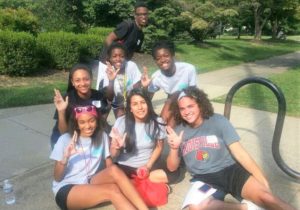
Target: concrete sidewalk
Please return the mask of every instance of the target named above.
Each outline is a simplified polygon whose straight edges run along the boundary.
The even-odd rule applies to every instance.
[[[0,175],[0,182],[9,177],[14,182],[17,201],[15,205],[9,206],[4,204],[3,193],[0,193],[0,209],[26,209],[30,210],[47,209],[58,209],[53,198],[51,187],[53,164],[48,158],[50,151],[49,139],[54,122],[52,118],[54,111],[54,104],[4,109],[0,109],[0,156],[1,160]],[[284,174],[277,166],[272,156],[271,147],[272,138],[276,119],[276,114],[244,108],[236,107],[232,107],[231,117],[231,121],[236,128],[242,139],[242,143],[247,150],[262,168],[269,179],[271,187],[274,193],[300,210],[300,184],[293,179]],[[271,74],[284,72],[290,66],[300,65],[300,52],[293,53],[254,63],[245,64],[199,75],[199,86],[206,91],[211,98],[226,94],[233,84],[240,80],[249,76],[262,76],[266,77]],[[287,165],[299,172],[300,170],[300,159],[298,158],[300,147],[300,118],[286,117],[281,140],[280,151],[283,158]],[[184,196],[189,187],[189,177],[187,174],[185,178],[182,182],[172,186],[173,192],[169,197],[169,203],[165,206],[157,209],[180,209]],[[157,93],[154,99],[154,104],[157,111],[159,111],[164,101],[164,95],[161,93]],[[224,104],[213,103],[216,112],[223,114]],[[108,205],[97,209],[113,209],[112,205]],[[109,121],[112,123],[113,119],[109,117]]]

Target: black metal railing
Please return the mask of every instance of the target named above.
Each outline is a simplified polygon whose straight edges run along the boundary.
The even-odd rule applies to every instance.
[[[280,140],[282,132],[284,121],[286,110],[286,101],[284,95],[279,87],[277,86],[269,80],[265,78],[259,77],[249,77],[238,82],[230,89],[228,93],[226,98],[224,112],[224,116],[228,119],[230,119],[230,115],[233,96],[241,87],[247,84],[254,83],[262,84],[270,89],[275,95],[277,99],[278,105],[278,110],[275,128],[274,131],[272,145],[272,151],[273,157],[276,163],[283,172],[292,177],[300,181],[300,173],[292,169],[285,163],[280,154],[279,148],[280,144]]]

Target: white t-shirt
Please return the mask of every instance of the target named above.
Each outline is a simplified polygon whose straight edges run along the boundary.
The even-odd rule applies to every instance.
[[[133,89],[133,85],[140,81],[141,77],[141,73],[137,65],[132,61],[127,61],[125,68],[125,76],[120,74],[117,77],[114,82],[114,89],[115,95],[117,95],[116,93],[123,93],[124,88],[124,84],[125,84],[126,90],[127,92]],[[108,86],[109,84],[109,80],[107,76],[106,70],[107,66],[101,62],[99,62],[98,73],[96,89],[98,90],[99,88],[99,83],[103,80],[103,84],[102,88]],[[125,82],[124,80],[125,77]]]
[[[148,88],[148,91],[153,93],[161,89],[167,94],[172,94],[177,91],[181,91],[183,89],[188,87],[189,86],[197,86],[197,77],[196,70],[194,66],[190,64],[182,62],[175,62],[176,69],[175,74],[170,77],[166,76],[162,74],[161,70],[157,70],[152,76],[152,80]]]
[[[93,145],[91,148],[91,141],[92,141],[90,137],[79,137],[77,142],[76,149],[81,152],[77,154],[72,155],[69,159],[65,170],[65,174],[63,178],[60,182],[53,181],[52,189],[55,196],[60,188],[68,184],[86,184],[90,176],[94,175],[98,168],[102,166],[103,168],[105,161],[105,159],[110,156],[109,149],[109,145],[107,133],[103,133],[102,138],[102,143],[96,149]],[[60,162],[63,158],[63,154],[65,149],[71,140],[72,138],[67,132],[60,137],[55,145],[53,150],[49,158]]]
[[[147,135],[146,128],[147,125],[144,123],[135,122],[136,142],[136,146],[137,150],[133,153],[120,153],[118,157],[117,158],[117,162],[120,164],[136,168],[146,165],[149,160],[156,145],[155,140],[155,139],[151,139],[150,136]],[[124,135],[125,129],[125,116],[120,116],[116,121],[113,127],[115,128],[119,131],[120,135]],[[167,136],[166,133],[165,126],[163,125],[159,125],[160,131],[159,135],[156,139],[163,140],[165,140]],[[160,118],[158,118],[158,122],[163,123],[163,120]],[[152,130],[150,130],[151,134]],[[112,136],[111,133],[110,136]]]

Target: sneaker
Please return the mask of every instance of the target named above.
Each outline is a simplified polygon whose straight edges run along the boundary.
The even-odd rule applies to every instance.
[[[265,209],[259,206],[258,206],[252,202],[248,200],[243,199],[241,202],[242,204],[246,204],[248,208],[248,210],[265,210]]]

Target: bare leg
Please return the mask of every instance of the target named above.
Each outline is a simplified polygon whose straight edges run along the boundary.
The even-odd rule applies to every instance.
[[[84,209],[92,207],[103,202],[110,201],[112,202],[113,206],[117,209],[124,209],[131,210],[135,209],[135,208],[120,191],[118,187],[114,184],[109,184],[97,185],[87,184],[85,185],[75,185],[71,190],[68,195],[67,199],[67,203],[68,209]],[[85,195],[87,196],[82,196]]]
[[[242,197],[253,202],[258,205],[271,210],[297,210],[277,197],[274,196],[265,186],[260,183],[252,176],[251,175],[244,185],[243,189],[242,190]]]
[[[151,171],[150,174],[149,179],[153,182],[157,182],[168,183],[168,181],[167,174],[161,169],[156,169],[158,170]]]
[[[247,206],[244,204],[233,203],[225,202],[212,198],[214,197],[210,197],[200,203],[199,205],[189,205],[189,210],[221,210],[219,209],[226,210],[247,210]]]
[[[148,209],[146,205],[138,193],[129,179],[122,170],[117,167],[116,165],[113,165],[101,171],[94,176],[93,176],[91,180],[91,184],[110,184],[115,183],[119,187],[122,192],[132,204],[138,208],[139,210]]]

